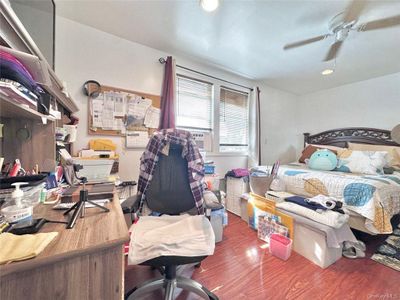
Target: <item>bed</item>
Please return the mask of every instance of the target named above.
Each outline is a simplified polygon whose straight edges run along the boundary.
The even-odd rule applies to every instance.
[[[323,194],[334,197],[344,203],[346,211],[350,216],[349,223],[352,228],[371,234],[384,234],[393,232],[390,221],[392,217],[400,213],[400,170],[388,175],[368,175],[330,171],[318,171],[309,169],[305,164],[295,163],[281,166],[278,175],[285,183],[287,192],[308,197],[319,194]],[[326,131],[312,135],[308,133],[304,133],[304,145],[313,144],[346,147],[350,142],[355,143],[377,145],[400,146],[390,138],[390,131],[378,129],[356,127],[358,128],[345,128]]]

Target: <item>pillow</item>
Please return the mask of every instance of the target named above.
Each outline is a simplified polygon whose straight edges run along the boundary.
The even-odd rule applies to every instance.
[[[389,153],[390,157],[389,164],[388,162],[388,167],[393,167],[400,168],[400,147],[395,146],[377,145],[363,144],[353,143],[349,143],[349,149],[353,150],[368,151],[386,151]]]
[[[318,150],[323,149],[328,149],[332,151],[335,155],[337,154],[337,150],[344,149],[346,148],[334,147],[336,146],[323,145],[319,145],[307,144],[305,148],[303,149],[301,157],[299,158],[299,162],[304,164],[306,159],[310,159],[311,155]],[[331,149],[334,148],[336,149]]]
[[[331,145],[326,145],[314,144],[310,144],[310,145],[323,149],[327,149],[333,151],[335,153],[337,153],[338,150],[347,149],[347,148],[340,147]]]
[[[388,156],[388,152],[384,151],[361,151],[345,149],[338,151],[339,167],[335,170],[350,173],[357,173],[366,174],[370,175],[383,174],[383,167],[387,164]]]
[[[331,150],[325,149],[320,149],[322,150],[318,150],[311,155],[311,157],[307,163],[308,167],[311,169],[317,170],[330,171],[336,168],[337,166],[338,161],[336,155]]]

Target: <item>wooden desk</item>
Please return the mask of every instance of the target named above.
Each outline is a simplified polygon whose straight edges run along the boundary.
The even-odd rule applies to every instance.
[[[66,229],[66,224],[58,224],[48,223],[43,226],[40,232],[47,232],[56,231],[60,234],[50,243],[40,255],[33,259],[0,266],[0,300],[29,299],[69,299],[73,300],[92,299],[122,299],[124,292],[124,267],[123,244],[129,240],[128,231],[117,195],[113,201],[107,204],[111,211],[106,213],[94,208],[86,209],[85,218],[79,219],[73,229]],[[61,211],[51,210],[52,205],[45,205],[39,204],[34,211],[35,217],[44,217],[49,220],[66,220]]]

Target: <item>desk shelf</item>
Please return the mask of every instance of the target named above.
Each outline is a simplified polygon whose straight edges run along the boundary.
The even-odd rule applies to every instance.
[[[46,120],[51,122],[55,121],[55,118],[51,116],[45,115],[25,105],[17,103],[12,100],[1,94],[0,95],[0,117],[5,118],[21,118],[34,120],[38,120],[42,121],[44,119],[48,119]]]

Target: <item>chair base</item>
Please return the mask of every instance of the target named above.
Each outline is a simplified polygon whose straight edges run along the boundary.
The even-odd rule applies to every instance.
[[[173,300],[173,297],[175,289],[178,288],[192,292],[207,300],[218,300],[218,297],[203,286],[199,283],[191,279],[178,276],[174,278],[170,279],[165,278],[146,281],[141,285],[129,291],[125,296],[126,300],[140,299],[140,297],[150,292],[163,288],[165,289],[165,293],[164,300]]]

